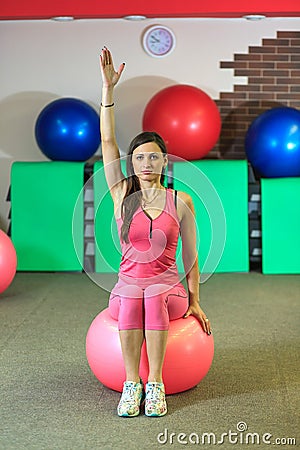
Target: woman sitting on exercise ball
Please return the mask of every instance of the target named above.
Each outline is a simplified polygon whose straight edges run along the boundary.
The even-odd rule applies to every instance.
[[[131,417],[139,415],[140,406],[145,394],[145,415],[150,416],[164,416],[167,412],[162,372],[170,320],[193,315],[198,319],[206,333],[211,334],[210,323],[199,304],[199,279],[194,210],[191,198],[188,194],[163,187],[163,176],[168,160],[166,147],[162,138],[156,132],[142,132],[135,137],[130,144],[127,159],[127,178],[121,171],[120,154],[115,135],[114,90],[125,67],[124,62],[116,72],[110,51],[106,47],[101,51],[100,64],[102,78],[101,129],[102,152],[106,179],[113,201],[116,220],[120,239],[122,254],[118,281],[111,293],[109,303],[109,312],[118,322],[120,340],[126,375],[121,398],[117,410],[119,416]],[[145,390],[139,375],[141,348],[145,339],[149,365],[149,375]],[[179,233],[182,239],[182,254],[187,284],[187,292],[181,283],[176,264],[176,251]]]

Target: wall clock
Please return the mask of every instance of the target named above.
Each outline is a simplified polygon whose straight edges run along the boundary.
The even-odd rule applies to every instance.
[[[148,28],[144,33],[142,41],[144,50],[150,55],[154,57],[164,57],[170,54],[174,49],[176,45],[176,39],[174,34],[172,30],[165,26],[155,25]]]

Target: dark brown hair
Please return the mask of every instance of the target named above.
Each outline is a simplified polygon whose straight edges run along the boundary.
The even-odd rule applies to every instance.
[[[138,177],[135,175],[132,160],[132,155],[134,150],[141,145],[146,143],[153,142],[157,144],[164,156],[167,155],[167,151],[165,143],[161,136],[155,132],[144,131],[137,135],[131,142],[128,150],[126,163],[127,177],[127,189],[122,204],[122,215],[123,223],[121,229],[121,240],[127,243],[129,242],[128,236],[129,230],[133,215],[137,209],[141,204],[142,195]],[[160,179],[162,185],[164,182],[164,171],[163,169]]]

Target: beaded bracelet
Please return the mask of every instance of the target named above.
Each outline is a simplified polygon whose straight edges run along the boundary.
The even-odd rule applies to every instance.
[[[107,105],[103,105],[101,101],[101,107],[108,108],[109,107],[113,107],[114,105],[114,103]]]

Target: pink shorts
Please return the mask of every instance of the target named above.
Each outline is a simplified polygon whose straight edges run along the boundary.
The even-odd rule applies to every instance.
[[[129,285],[120,279],[111,292],[109,303],[109,311],[111,316],[118,321],[119,330],[139,329],[152,330],[168,330],[169,326],[169,321],[183,317],[188,308],[188,296],[184,286],[180,283],[175,286],[169,286],[162,284],[151,285],[143,289],[136,285]]]

